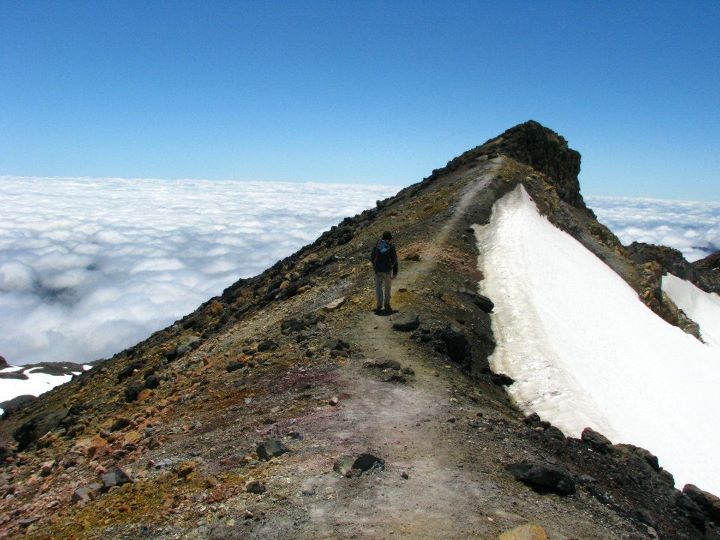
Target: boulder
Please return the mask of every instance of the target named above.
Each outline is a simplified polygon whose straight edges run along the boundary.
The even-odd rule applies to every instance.
[[[32,395],[21,395],[6,401],[0,403],[0,407],[4,412],[2,417],[7,418],[15,412],[26,404],[31,403],[37,400],[37,397]]]
[[[521,481],[539,493],[555,493],[562,496],[570,495],[575,493],[575,483],[568,473],[560,469],[540,464],[530,462],[526,460],[521,462],[509,465],[506,468],[513,476],[517,480]]]
[[[129,384],[126,388],[124,394],[125,400],[129,403],[137,400],[140,393],[145,389],[144,383],[134,382]]]
[[[692,484],[686,484],[683,489],[683,493],[698,505],[703,511],[709,520],[713,521],[716,525],[720,525],[720,498],[708,492],[704,491]]]
[[[266,492],[266,486],[264,482],[257,480],[250,480],[245,485],[245,490],[247,493],[258,494],[262,494]]]
[[[67,409],[36,416],[23,424],[13,432],[13,438],[18,442],[18,450],[23,451],[42,437],[59,426],[61,422],[68,414]]]
[[[364,453],[357,456],[344,455],[336,460],[333,467],[334,471],[346,477],[358,476],[365,472],[373,470],[384,470],[385,464],[383,460],[369,453]]]
[[[325,346],[332,351],[350,351],[350,345],[342,339],[334,338],[329,338],[325,340]]]
[[[465,335],[457,327],[450,325],[443,329],[440,334],[440,338],[445,345],[446,351],[451,360],[465,368],[469,368],[471,363],[471,347]]]
[[[657,457],[646,449],[629,444],[616,444],[613,448],[631,453],[639,457],[644,461],[656,472],[660,471],[659,461]]]
[[[268,461],[285,453],[289,452],[289,451],[280,440],[274,439],[269,439],[257,445],[256,452],[259,458],[263,460]]]
[[[474,302],[479,308],[487,313],[491,313],[494,308],[494,304],[488,297],[479,294],[475,296]]]
[[[145,377],[145,388],[149,389],[153,389],[158,388],[160,384],[160,380],[158,376],[157,375],[153,373]]]
[[[118,418],[113,424],[110,428],[109,431],[113,432],[122,430],[129,426],[131,423],[130,419],[124,418]]]
[[[102,491],[107,491],[111,488],[133,482],[129,476],[125,471],[118,467],[113,467],[105,473],[101,475]]]
[[[588,427],[586,427],[581,434],[581,440],[586,443],[595,450],[602,453],[607,453],[611,451],[612,447],[611,441],[601,434]]]
[[[125,367],[118,372],[117,378],[117,382],[121,382],[126,379],[130,377],[138,371],[143,368],[143,362],[136,361]]]
[[[374,469],[377,470],[384,470],[385,464],[383,460],[371,454],[367,453],[363,453],[358,456],[354,462],[352,467],[362,472],[366,472]]]
[[[274,350],[278,349],[279,345],[273,340],[268,339],[259,343],[257,349],[260,352],[274,351]]]
[[[407,332],[415,330],[419,327],[420,321],[419,316],[415,313],[407,313],[401,314],[394,315],[391,319],[393,329],[398,331]]]
[[[166,355],[167,361],[173,361],[181,357],[189,352],[198,346],[200,342],[200,338],[196,336],[190,336],[180,341],[173,350]]]
[[[102,485],[98,483],[93,483],[86,486],[76,489],[73,493],[71,497],[71,501],[76,503],[80,503],[84,504],[89,502],[95,498],[99,493],[101,491]]]
[[[401,364],[395,360],[375,359],[368,359],[363,362],[363,367],[370,369],[386,369],[401,370]]]
[[[0,355],[0,370],[3,369],[10,367],[6,360],[3,356]]]
[[[675,495],[675,505],[687,518],[695,527],[701,531],[705,532],[705,515],[702,508],[691,498],[685,494],[686,493],[676,492]]]
[[[501,373],[489,373],[490,380],[494,385],[503,387],[512,385],[516,381],[508,375]]]

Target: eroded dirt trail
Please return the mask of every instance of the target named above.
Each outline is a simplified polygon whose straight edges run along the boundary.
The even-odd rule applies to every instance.
[[[440,376],[438,372],[453,367],[440,365],[428,355],[428,351],[408,338],[408,334],[393,330],[391,318],[369,312],[360,314],[352,338],[366,358],[394,360],[415,372],[408,385],[385,382],[356,362],[346,364],[342,375],[350,397],[342,401],[339,413],[328,426],[332,443],[345,454],[373,453],[386,461],[386,471],[349,479],[334,475],[326,479],[324,489],[333,494],[332,498],[311,505],[309,510],[314,530],[327,537],[348,537],[381,538],[395,536],[447,538],[484,537],[488,534],[488,520],[481,511],[495,495],[492,483],[464,470],[467,453],[462,436],[452,430],[452,406],[456,406],[451,379],[464,377],[460,373]],[[420,262],[402,262],[403,269],[393,284],[394,291],[423,289],[436,262],[431,252],[420,253]],[[484,177],[469,186],[455,208],[453,217],[446,222],[429,244],[440,250],[475,194],[489,181]],[[393,301],[395,308],[402,312],[405,307],[401,301]]]

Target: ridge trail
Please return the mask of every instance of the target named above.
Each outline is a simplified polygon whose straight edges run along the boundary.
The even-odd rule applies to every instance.
[[[367,311],[359,314],[351,337],[365,357],[397,361],[416,372],[411,384],[399,385],[377,380],[356,362],[350,362],[343,367],[341,386],[348,388],[350,397],[341,401],[340,413],[326,420],[324,428],[337,455],[371,452],[385,460],[386,470],[381,474],[367,474],[355,479],[345,479],[336,474],[322,477],[323,491],[332,494],[330,498],[308,506],[315,538],[383,538],[395,536],[445,538],[488,537],[492,523],[481,511],[501,495],[492,482],[468,471],[474,468],[462,435],[452,428],[453,413],[457,413],[457,399],[453,397],[455,385],[466,385],[465,376],[453,368],[433,363],[426,350],[408,338],[407,334],[392,330],[392,320]],[[499,164],[499,159],[481,177],[466,187],[451,216],[428,243],[435,249],[441,249],[477,193],[487,185]],[[393,283],[394,290],[422,288],[437,262],[429,250],[420,254],[420,262],[403,261],[403,269]],[[439,377],[438,370],[456,371],[449,376]],[[403,302],[393,302],[402,312]],[[401,479],[402,472],[408,473],[409,479]]]

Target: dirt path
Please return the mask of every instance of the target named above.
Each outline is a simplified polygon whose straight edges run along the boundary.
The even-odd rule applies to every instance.
[[[323,489],[334,497],[311,505],[309,511],[317,537],[344,537],[383,538],[395,536],[444,538],[487,537],[489,522],[480,511],[494,495],[491,483],[478,481],[477,476],[463,472],[465,452],[461,436],[451,431],[452,408],[456,406],[448,376],[439,377],[437,372],[446,368],[429,357],[426,349],[409,340],[407,334],[392,330],[392,319],[367,312],[360,315],[353,333],[354,341],[366,357],[397,361],[416,372],[410,384],[394,384],[383,381],[356,363],[349,363],[342,374],[351,397],[342,401],[340,413],[328,426],[333,442],[347,454],[370,452],[386,460],[386,471],[348,480],[336,474],[326,479]],[[393,283],[394,290],[419,288],[436,263],[430,253],[421,253],[419,262],[404,262],[402,272]],[[437,249],[443,245],[474,196],[490,180],[489,173],[468,187],[455,208],[454,213],[429,243]],[[404,309],[402,303],[395,303],[395,308]]]

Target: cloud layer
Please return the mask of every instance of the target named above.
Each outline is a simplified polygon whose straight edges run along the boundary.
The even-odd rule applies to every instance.
[[[112,354],[139,341],[187,313],[241,277],[253,276],[315,238],[323,231],[346,217],[374,205],[375,200],[392,194],[396,188],[377,186],[188,180],[0,178],[0,353],[15,364],[43,361],[86,362]],[[609,226],[625,244],[635,240],[668,245],[679,249],[692,261],[720,248],[720,203],[592,197],[586,199],[601,221]]]
[[[0,353],[13,364],[41,361],[65,361],[86,362],[109,355],[135,343],[187,313],[241,277],[253,276],[317,237],[322,231],[393,193],[397,189],[378,186],[187,180],[0,178]]]
[[[635,241],[665,245],[680,250],[688,261],[694,261],[702,258],[713,252],[720,250],[720,202],[679,201],[638,198],[600,197],[585,197],[586,202],[595,212],[599,220],[613,231],[625,245]]]

